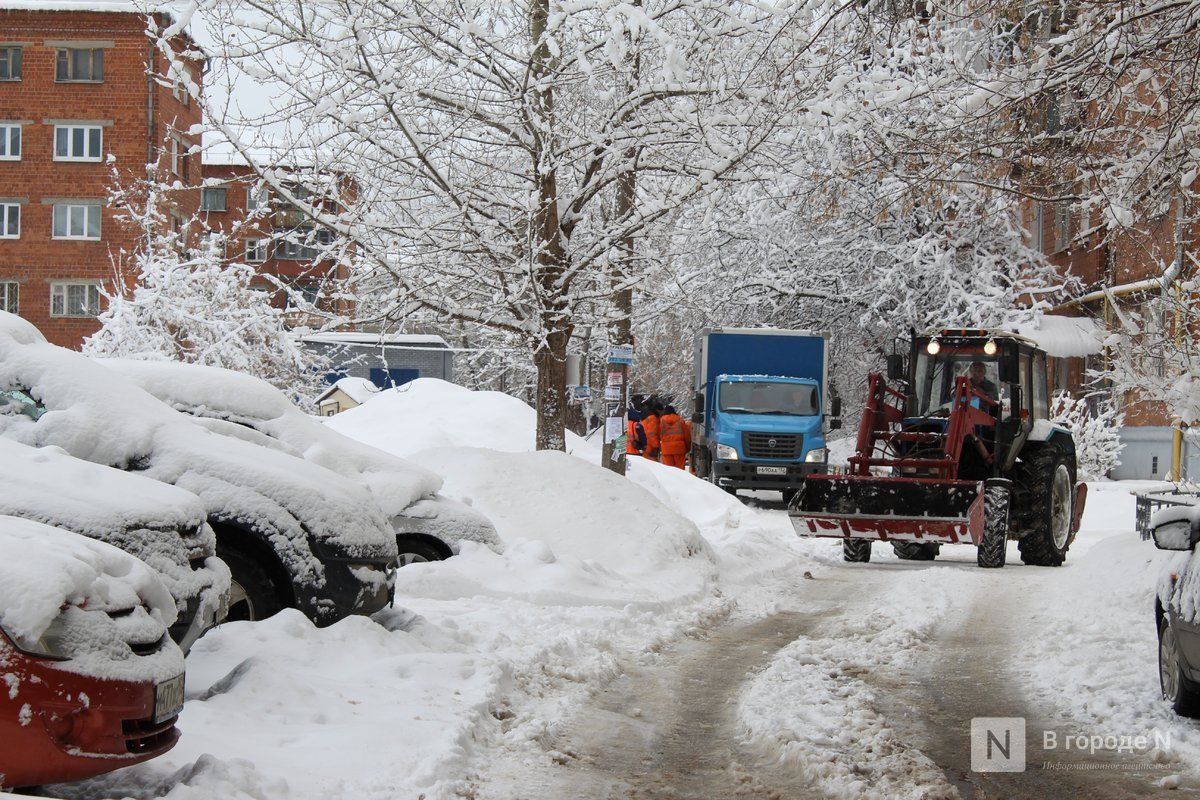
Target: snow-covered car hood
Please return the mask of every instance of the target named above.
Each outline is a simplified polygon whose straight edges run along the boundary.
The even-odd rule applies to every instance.
[[[275,440],[277,447],[367,486],[387,516],[394,517],[419,500],[430,497],[441,488],[440,476],[413,463],[352,439],[329,428],[300,410],[278,389],[253,376],[219,368],[173,362],[141,361],[122,359],[96,359],[97,363],[115,371],[173,408],[200,418],[209,418],[253,429],[242,434],[228,425],[207,427],[237,438],[253,439],[253,431]]]
[[[152,569],[130,555],[110,545],[34,521],[0,515],[0,629],[20,647],[27,648],[45,635],[52,625],[70,660],[59,663],[61,668],[98,677],[131,680],[164,680],[183,672],[183,654],[167,636],[167,629],[177,616],[173,600]],[[129,643],[160,643],[154,652],[138,656]]]
[[[503,545],[492,521],[471,506],[439,495],[418,501],[393,518],[392,523],[398,533],[410,533],[427,534],[447,543],[457,552],[462,541],[470,541],[485,545],[497,552],[503,552]]]
[[[328,555],[370,559],[395,557],[394,534],[370,494],[356,483],[306,460],[210,432],[118,375],[78,353],[46,343],[33,326],[11,314],[0,312],[0,389],[20,387],[47,409],[36,421],[24,415],[0,414],[0,436],[41,447],[54,445],[83,460],[140,472],[148,477],[180,487],[199,496],[210,518],[235,519],[298,543],[316,539]]]

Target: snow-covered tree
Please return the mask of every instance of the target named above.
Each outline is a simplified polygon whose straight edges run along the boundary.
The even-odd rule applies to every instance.
[[[1109,472],[1120,465],[1120,456],[1123,446],[1120,440],[1119,431],[1123,423],[1123,414],[1107,394],[1098,394],[1087,397],[1073,398],[1069,394],[1059,393],[1053,398],[1050,410],[1051,419],[1062,424],[1072,432],[1076,448],[1078,471],[1080,479],[1095,480],[1106,477]]]
[[[172,199],[180,190],[149,177],[123,186],[114,167],[110,201],[119,211],[118,222],[136,231],[136,249],[113,254],[116,290],[108,297],[108,307],[99,315],[100,329],[85,341],[83,349],[88,355],[153,360],[172,360],[237,370],[267,380],[302,403],[310,403],[323,383],[322,365],[290,336],[284,325],[284,310],[273,307],[268,293],[251,285],[258,276],[253,266],[225,260],[222,236],[197,234],[198,223],[171,224]]]

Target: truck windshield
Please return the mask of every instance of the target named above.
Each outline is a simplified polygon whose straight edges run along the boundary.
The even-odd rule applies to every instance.
[[[817,387],[811,385],[756,381],[722,381],[719,387],[719,408],[722,412],[811,416],[819,414],[819,400]]]

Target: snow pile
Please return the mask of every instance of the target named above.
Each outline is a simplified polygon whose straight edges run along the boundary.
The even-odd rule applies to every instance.
[[[110,545],[29,520],[0,516],[0,627],[12,639],[32,646],[54,623],[59,627],[56,637],[71,660],[61,663],[60,668],[113,679],[138,680],[171,678],[183,671],[183,654],[171,642],[146,657],[135,656],[126,642],[151,644],[164,639],[176,616],[175,604],[153,570],[126,553]]]
[[[400,456],[410,456],[423,450],[440,447],[482,447],[509,452],[522,452],[534,449],[535,411],[521,400],[498,392],[478,392],[433,378],[420,378],[400,387],[381,392],[362,405],[326,419],[327,426],[350,437]],[[569,451],[599,448],[568,432],[567,443]]]
[[[279,390],[263,380],[247,374],[216,367],[170,362],[97,358],[97,362],[118,373],[136,385],[177,410],[205,419],[206,426],[220,433],[278,449],[311,462],[368,487],[387,516],[398,514],[416,501],[436,493],[441,480],[428,470],[336,432],[303,412]],[[255,430],[264,436],[253,437]],[[220,425],[221,420],[234,425]]]

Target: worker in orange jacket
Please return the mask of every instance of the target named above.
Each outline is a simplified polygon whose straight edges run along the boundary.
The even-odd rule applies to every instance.
[[[663,407],[655,402],[648,405],[641,421],[646,439],[646,445],[643,455],[648,459],[658,461],[660,445],[659,438],[659,422]]]
[[[632,406],[628,409],[627,424],[627,434],[626,455],[643,455],[647,448],[647,438],[643,424],[643,415]]]
[[[687,456],[690,449],[691,435],[691,426],[689,421],[681,418],[673,406],[667,406],[659,421],[658,436],[660,443],[662,464],[685,469]]]

